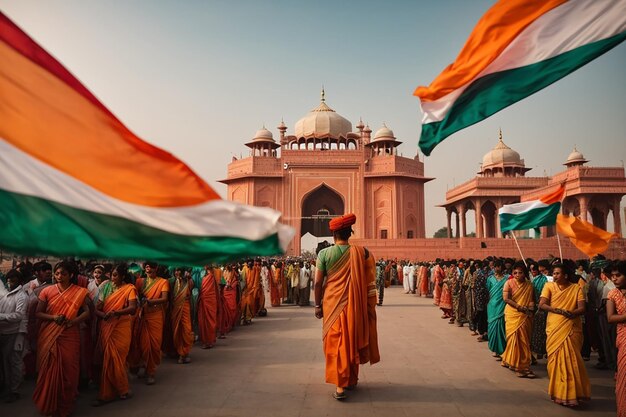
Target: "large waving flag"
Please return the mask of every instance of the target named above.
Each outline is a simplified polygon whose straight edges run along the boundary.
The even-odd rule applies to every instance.
[[[479,21],[454,63],[450,65],[427,87],[418,87],[413,94],[420,98],[423,115],[421,136],[418,144],[425,155],[429,155],[436,145],[455,132],[472,125],[552,84],[623,42],[626,37],[626,0],[500,0]]]
[[[614,233],[611,233],[597,227],[590,223],[576,217],[559,214],[557,217],[557,233],[561,234],[569,238],[572,243],[581,251],[591,258],[606,251],[612,238],[618,236]]]
[[[549,194],[544,195],[537,200],[506,205],[499,209],[500,228],[502,232],[514,230],[525,230],[537,228],[543,226],[548,226],[556,224],[556,219],[561,207],[561,201],[564,195],[565,190],[562,184],[557,190]]]
[[[222,200],[215,191],[186,165],[172,155],[141,140],[128,129],[64,67],[0,12],[0,224],[4,225],[0,238],[0,248],[19,253],[121,259],[152,259],[164,262],[202,263],[252,255],[271,255],[283,252],[292,236],[292,230],[279,223],[280,213],[273,210],[241,205]]]

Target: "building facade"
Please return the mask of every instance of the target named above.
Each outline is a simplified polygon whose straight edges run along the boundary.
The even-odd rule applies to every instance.
[[[352,123],[327,106],[323,91],[320,104],[296,123],[292,135],[283,121],[277,128],[280,137],[275,141],[272,133],[263,126],[246,145],[250,150],[249,156],[239,159],[234,158],[228,166],[227,178],[220,181],[227,184],[228,199],[251,205],[270,207],[283,213],[282,222],[295,228],[296,235],[287,253],[291,255],[299,255],[301,251],[301,238],[308,233],[316,237],[331,236],[328,226],[330,219],[348,212],[354,212],[359,220],[354,227],[354,238],[390,240],[425,238],[424,184],[432,179],[424,176],[424,165],[417,155],[412,159],[397,154],[398,141],[391,129],[384,125],[372,135],[372,130],[360,120],[353,131]]]

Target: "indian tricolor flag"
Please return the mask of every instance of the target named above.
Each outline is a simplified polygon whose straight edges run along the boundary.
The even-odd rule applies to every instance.
[[[436,145],[452,134],[476,123],[550,85],[618,45],[626,38],[626,0],[502,0],[495,4],[479,21],[454,63],[450,65],[427,87],[418,87],[413,94],[420,98],[423,115],[421,135],[419,145],[424,154],[429,155]]]
[[[499,209],[500,228],[502,232],[514,230],[525,230],[537,228],[543,226],[555,225],[557,217],[561,207],[561,201],[563,198],[565,190],[563,186],[559,186],[557,190],[549,194],[544,195],[537,200],[507,205]]]
[[[253,255],[270,255],[282,253],[291,237],[291,229],[279,223],[280,213],[273,210],[241,205],[222,200],[214,190],[185,164],[170,154],[141,140],[126,127],[67,70],[4,15],[0,12],[0,225],[0,248],[18,253],[120,259],[151,259],[164,262],[201,264],[210,260],[222,260]]]

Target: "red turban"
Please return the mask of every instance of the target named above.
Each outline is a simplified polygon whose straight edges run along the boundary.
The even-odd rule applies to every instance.
[[[340,217],[333,218],[329,223],[330,231],[334,232],[343,229],[348,228],[356,222],[356,217],[354,213],[350,213],[344,215]]]

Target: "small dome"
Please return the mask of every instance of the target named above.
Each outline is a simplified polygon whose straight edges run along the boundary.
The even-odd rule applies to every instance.
[[[483,157],[482,166],[483,170],[492,166],[498,166],[503,165],[512,166],[510,165],[519,166],[524,166],[524,162],[520,157],[519,153],[513,150],[504,143],[500,134],[499,143],[488,153]]]
[[[319,106],[312,110],[295,124],[295,136],[298,138],[317,138],[315,139],[326,138],[338,139],[341,137],[345,138],[352,130],[352,126],[351,122],[338,114],[325,103],[324,97]]]
[[[574,147],[573,151],[570,153],[564,165],[568,166],[576,164],[577,165],[581,165],[587,162],[588,162],[584,157],[582,153],[578,151],[576,147]]]
[[[274,141],[273,136],[273,134],[263,126],[263,128],[257,131],[252,141],[256,141],[260,140],[265,141],[269,140]]]
[[[390,140],[394,140],[396,139],[392,130],[390,129],[383,123],[383,127],[378,130],[375,134],[373,139],[372,142],[379,141]]]

